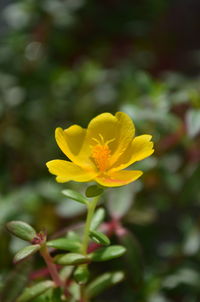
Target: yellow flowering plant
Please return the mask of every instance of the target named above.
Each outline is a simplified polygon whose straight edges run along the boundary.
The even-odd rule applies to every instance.
[[[62,183],[70,181],[83,182],[95,181],[96,185],[88,186],[84,195],[69,189],[64,190],[63,194],[70,199],[85,205],[87,210],[87,216],[82,232],[76,233],[71,232],[62,237],[50,241],[44,232],[36,232],[32,226],[20,221],[12,221],[7,224],[8,230],[14,235],[29,242],[29,245],[19,251],[14,257],[14,261],[18,262],[39,251],[45,262],[52,280],[45,280],[36,283],[32,286],[25,289],[16,301],[21,302],[33,301],[40,302],[39,298],[59,302],[90,302],[105,289],[120,282],[125,277],[122,271],[104,273],[92,281],[89,270],[90,263],[106,261],[122,256],[127,251],[122,245],[111,245],[110,239],[101,227],[106,212],[101,206],[96,210],[99,199],[106,187],[118,187],[126,185],[136,180],[142,175],[142,171],[125,169],[137,161],[143,160],[154,152],[150,134],[135,136],[135,127],[130,117],[122,112],[118,112],[114,115],[107,113],[103,113],[92,119],[86,129],[76,125],[71,126],[67,129],[57,128],[55,134],[56,141],[63,153],[67,156],[68,160],[55,159],[46,163],[50,173],[56,175],[56,181]],[[116,235],[131,237],[122,226],[120,221],[113,220],[111,228],[116,230]],[[56,255],[50,254],[50,247],[56,251]],[[58,269],[58,264],[63,269]]]
[[[115,116],[109,113],[103,113],[91,120],[87,129],[74,125],[64,130],[61,128],[56,128],[55,137],[58,145],[63,152],[71,161],[59,160],[48,161],[47,166],[50,172],[55,175],[58,182],[66,182],[71,180],[79,182],[86,182],[94,180],[99,184],[108,187],[114,187],[126,185],[136,180],[142,175],[142,171],[132,170],[123,170],[135,162],[143,159],[149,156],[153,153],[153,144],[151,141],[151,135],[146,135],[135,136],[135,128],[133,123],[129,116],[122,112],[117,112]]]

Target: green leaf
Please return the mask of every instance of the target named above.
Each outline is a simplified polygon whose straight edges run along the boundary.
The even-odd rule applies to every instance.
[[[119,257],[125,253],[126,251],[126,249],[122,246],[118,245],[114,245],[109,247],[104,247],[99,249],[92,253],[88,255],[91,260],[97,262],[105,261],[113,259]]]
[[[31,241],[36,235],[36,231],[28,224],[24,222],[20,221],[10,221],[12,222],[8,222],[6,225],[7,228],[10,233],[26,241]]]
[[[75,252],[80,250],[81,244],[80,242],[75,240],[64,237],[65,238],[61,238],[53,240],[47,242],[47,246],[50,247],[52,247],[58,249],[69,251]]]
[[[65,189],[67,190],[63,190],[62,193],[70,199],[71,199],[83,204],[88,205],[88,200],[81,194],[75,191],[70,189]]]
[[[67,282],[66,281],[70,276],[72,273],[74,269],[74,266],[73,265],[69,266],[71,265],[66,265],[68,266],[63,266],[59,272],[60,277],[63,282]]]
[[[74,276],[75,281],[79,284],[84,284],[88,281],[89,277],[89,272],[87,266],[83,265],[79,265],[81,266],[78,266],[74,272],[73,276]]]
[[[98,228],[99,226],[103,221],[105,217],[105,212],[104,208],[101,208],[97,209],[92,219],[91,226],[91,230],[94,230]]]
[[[90,298],[92,298],[98,295],[106,289],[120,282],[124,279],[124,273],[119,271],[120,272],[106,273],[99,277],[89,284],[86,290],[86,295]]]
[[[96,231],[92,230],[94,231],[90,231],[90,235],[89,233],[91,239],[95,242],[99,244],[105,245],[109,245],[110,243],[110,239],[104,234],[102,232]]]
[[[87,263],[89,262],[89,258],[81,254],[73,253],[67,253],[69,254],[62,255],[58,255],[54,258],[55,262],[55,263],[63,265],[71,265]]]
[[[40,282],[33,286],[26,288],[24,291],[17,300],[16,302],[25,302],[29,301],[34,298],[42,294],[48,290],[49,289],[54,287],[55,285],[53,281],[47,280],[48,281],[44,281]]]
[[[96,185],[93,185],[89,186],[86,190],[85,195],[90,198],[93,197],[100,195],[104,192],[103,188],[100,187]]]
[[[76,282],[72,280],[72,283],[71,281],[68,288],[72,298],[68,301],[71,302],[76,302],[80,301],[81,297],[80,296],[80,285]]]
[[[14,257],[14,263],[16,263],[26,258],[31,255],[32,255],[37,252],[40,248],[40,245],[38,244],[34,244],[36,245],[30,245],[23,248],[19,250],[15,256]]]

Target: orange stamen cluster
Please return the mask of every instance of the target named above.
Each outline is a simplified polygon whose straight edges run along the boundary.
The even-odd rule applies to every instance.
[[[99,135],[100,139],[93,138],[93,139],[97,144],[93,146],[92,147],[92,152],[91,156],[94,160],[97,167],[101,172],[104,172],[108,167],[109,160],[111,153],[111,151],[109,147],[107,145],[115,139],[108,140],[110,141],[105,142],[103,137],[100,133]]]
[[[93,147],[92,151],[92,155],[91,155],[94,160],[96,165],[101,172],[105,171],[108,165],[108,161],[111,152],[109,148],[106,144],[102,145],[98,144],[97,145]]]

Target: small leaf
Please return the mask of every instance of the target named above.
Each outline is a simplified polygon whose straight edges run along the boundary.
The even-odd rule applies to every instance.
[[[93,197],[101,195],[104,191],[103,188],[100,187],[96,185],[93,185],[89,186],[86,190],[85,195],[90,198]]]
[[[110,239],[104,234],[102,232],[96,231],[92,230],[94,231],[90,231],[90,238],[95,242],[99,244],[105,245],[109,245],[110,243]]]
[[[124,279],[124,275],[122,271],[121,273],[120,271],[118,272],[110,273],[106,273],[99,277],[89,284],[86,290],[86,295],[90,298],[92,298],[98,295],[106,289],[120,282]]]
[[[63,282],[66,282],[68,278],[69,278],[72,273],[74,269],[74,267],[72,264],[71,266],[69,265],[67,266],[63,266],[59,272],[60,277]]]
[[[114,245],[109,247],[104,247],[99,249],[92,253],[88,255],[91,260],[97,262],[105,261],[113,259],[119,257],[125,253],[126,251],[126,249],[122,246],[118,245]]]
[[[72,299],[69,300],[69,302],[75,302],[80,301],[81,297],[80,296],[80,285],[76,282],[72,280],[69,285],[68,290],[69,288],[69,292],[71,295]]]
[[[79,265],[81,266],[78,266],[74,272],[73,276],[74,276],[75,281],[79,284],[84,284],[88,281],[89,277],[89,272],[87,266],[83,265]]]
[[[83,204],[88,205],[88,200],[81,194],[73,190],[67,189],[65,190],[63,190],[62,193],[70,199],[71,199]]]
[[[34,244],[36,245],[30,245],[23,248],[19,250],[15,256],[13,261],[15,262],[13,263],[16,263],[26,258],[31,255],[32,255],[37,252],[40,248],[40,245],[38,244]]]
[[[58,255],[54,258],[55,262],[55,263],[63,265],[69,265],[80,264],[87,263],[89,262],[89,258],[81,254],[73,253],[67,253],[69,254],[62,255]]]
[[[80,250],[81,244],[81,243],[75,240],[64,237],[65,238],[60,238],[53,240],[47,242],[47,246],[62,250],[70,251],[75,252]]]
[[[42,294],[48,290],[49,289],[54,287],[55,285],[53,281],[47,280],[48,281],[44,281],[40,282],[33,286],[26,288],[24,291],[17,300],[16,302],[25,302],[29,301],[34,298]]]
[[[36,235],[36,231],[28,224],[24,222],[20,221],[11,221],[6,224],[6,226],[9,232],[18,237],[26,241],[31,241]]]
[[[97,209],[93,217],[91,224],[91,230],[94,230],[98,228],[99,226],[103,221],[105,217],[105,210],[102,208],[98,208],[100,209]]]

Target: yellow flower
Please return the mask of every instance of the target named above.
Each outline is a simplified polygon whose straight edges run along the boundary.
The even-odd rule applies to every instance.
[[[67,182],[72,180],[79,182],[86,182],[94,180],[101,185],[108,187],[115,187],[125,185],[134,181],[142,175],[142,171],[134,170],[123,170],[135,162],[143,159],[149,156],[154,152],[151,140],[151,135],[146,135],[135,136],[135,130],[133,122],[128,115],[122,112],[117,112],[115,116],[109,113],[104,113],[97,116],[90,121],[87,130],[77,125],[73,125],[66,129],[57,128],[55,132],[55,137],[58,145],[62,151],[71,161],[59,160],[53,160],[46,163],[50,173],[56,175],[57,182]]]

